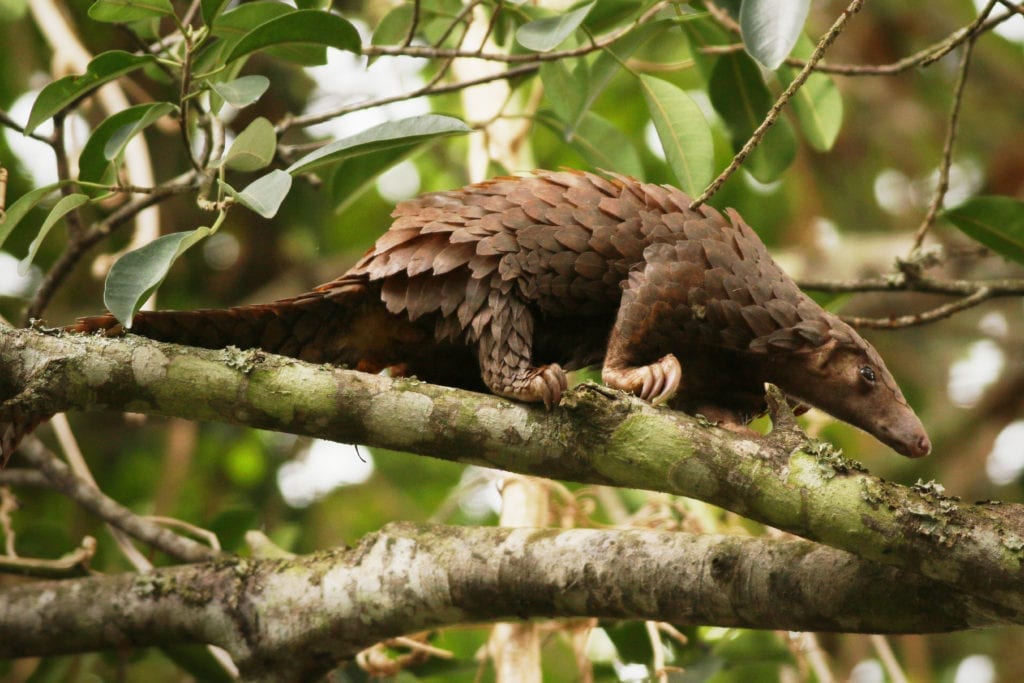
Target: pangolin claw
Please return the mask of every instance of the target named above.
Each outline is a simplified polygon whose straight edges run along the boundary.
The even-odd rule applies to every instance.
[[[672,354],[667,354],[654,363],[644,366],[620,369],[606,367],[601,376],[608,386],[635,394],[641,398],[657,405],[671,398],[678,390],[682,380],[682,370],[678,359]]]

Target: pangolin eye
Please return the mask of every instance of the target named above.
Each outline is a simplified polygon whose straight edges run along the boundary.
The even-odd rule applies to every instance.
[[[859,370],[860,376],[865,380],[870,383],[874,383],[876,380],[876,375],[874,370],[869,366],[861,366]]]

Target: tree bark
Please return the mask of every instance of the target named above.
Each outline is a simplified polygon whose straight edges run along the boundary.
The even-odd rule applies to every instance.
[[[633,530],[475,528],[395,523],[365,538],[357,547],[288,559],[247,560],[238,558],[158,569],[145,573],[30,583],[4,589],[0,603],[0,657],[43,656],[121,647],[203,642],[226,648],[248,680],[311,680],[373,643],[396,635],[454,624],[509,619],[592,616],[617,619],[655,619],[679,625],[711,624],[767,629],[885,633],[940,632],[1021,621],[1021,614],[924,578],[807,541]]]

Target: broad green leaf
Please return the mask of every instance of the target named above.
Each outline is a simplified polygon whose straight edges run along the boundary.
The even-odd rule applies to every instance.
[[[555,60],[542,63],[539,72],[544,88],[546,101],[554,108],[555,112],[561,121],[574,121],[578,114],[583,110],[585,102],[590,91],[587,75],[587,65],[582,60],[574,72],[570,72],[564,60]],[[566,140],[568,134],[564,129],[557,132]]]
[[[132,138],[163,116],[177,110],[177,106],[167,101],[147,104],[137,105],[116,113],[100,123],[89,137],[79,157],[79,177],[82,181],[107,184],[113,182],[111,161],[118,158]],[[85,191],[92,196],[98,196],[106,192],[86,188]]]
[[[165,16],[174,16],[174,11],[170,0],[97,0],[88,8],[88,14],[91,19],[102,22],[119,23],[125,23]]]
[[[210,234],[212,229],[204,226],[191,231],[178,232],[163,236],[137,249],[125,254],[111,267],[105,282],[104,303],[108,309],[126,328],[130,328],[135,314],[150,295],[163,281],[176,259],[189,248]]]
[[[984,196],[970,199],[956,207],[945,211],[942,215],[968,236],[1003,256],[1019,263],[1024,263],[1024,202],[1004,196]]]
[[[19,197],[4,213],[0,213],[0,248],[13,230],[28,213],[33,208],[37,205],[49,194],[60,187],[62,183],[58,182],[34,189]]]
[[[232,48],[247,34],[259,26],[278,17],[295,12],[295,8],[281,2],[254,2],[240,5],[221,15],[217,18],[215,27],[211,30],[211,34],[225,42]]]
[[[472,131],[467,125],[458,119],[444,115],[429,114],[393,121],[385,122],[360,133],[331,143],[299,159],[286,170],[293,175],[306,172],[353,157],[426,141],[436,137],[467,133]]]
[[[589,110],[611,79],[634,52],[648,41],[673,24],[667,20],[662,20],[637,27],[604,49],[593,62],[585,82],[584,96],[572,115],[562,117],[568,122],[567,132],[571,134],[581,122],[583,117]],[[580,66],[584,66],[586,62],[581,61]]]
[[[26,257],[21,260],[18,267],[18,273],[23,276],[27,273],[43,241],[52,227],[69,212],[89,201],[88,195],[75,193],[66,196],[57,202],[45,220],[36,236],[30,244]]]
[[[538,52],[544,52],[552,50],[563,42],[576,30],[596,4],[595,0],[594,1],[566,13],[529,22],[521,26],[516,32],[516,41],[525,48]]]
[[[132,138],[164,116],[178,110],[177,105],[169,102],[158,102],[150,104],[137,106],[124,111],[132,111],[139,108],[141,115],[137,121],[123,125],[114,131],[104,146],[103,153],[106,159],[112,161],[120,156]]]
[[[310,44],[329,47],[359,53],[361,46],[359,34],[351,23],[336,14],[315,10],[297,10],[270,20],[254,28],[237,43],[224,60],[229,62],[264,48],[296,44]]]
[[[788,56],[802,33],[810,5],[810,0],[744,0],[739,13],[740,26],[746,51],[768,70],[775,70]]]
[[[216,22],[221,13],[231,0],[201,0],[201,11],[204,23],[211,28]]]
[[[266,118],[258,117],[251,122],[236,138],[230,148],[223,162],[226,167],[234,170],[245,171],[254,171],[266,167],[272,161],[276,147],[277,141],[276,135],[273,125]]]
[[[270,83],[269,79],[261,75],[249,75],[226,82],[211,82],[210,87],[215,92],[228,104],[239,109],[255,102],[264,94],[269,87]]]
[[[414,4],[401,4],[389,11],[380,21],[374,31],[371,40],[372,45],[394,45],[403,43],[407,37],[411,28],[414,14]]]
[[[340,213],[344,211],[367,190],[371,187],[380,174],[410,156],[423,146],[427,141],[423,141],[346,159],[339,163],[331,179],[330,190],[335,212]]]
[[[239,193],[229,186],[225,185],[231,195],[241,204],[265,218],[272,218],[277,212],[280,206],[290,189],[292,182],[292,176],[284,171],[276,169],[252,182]]]
[[[33,105],[26,128],[26,134],[34,131],[39,124],[63,110],[80,98],[113,79],[153,62],[155,58],[150,55],[134,55],[124,51],[115,50],[102,53],[90,61],[85,74],[68,76],[58,79],[43,88]]]
[[[831,149],[841,129],[843,120],[843,103],[842,98],[831,77],[822,73],[813,73],[796,93],[791,101],[794,113],[800,125],[800,129],[809,144],[818,151],[827,151]],[[802,59],[809,58],[815,46],[806,35],[802,35],[793,51],[793,55]],[[798,70],[784,65],[778,68],[777,73],[781,83],[787,87],[796,77]]]
[[[592,166],[611,170],[635,177],[642,177],[643,167],[638,152],[629,137],[605,119],[592,112],[587,112],[573,134],[570,143]]]
[[[712,104],[721,116],[731,133],[733,150],[740,150],[762,121],[771,107],[772,99],[758,67],[746,54],[738,52],[721,56],[712,72],[708,87],[708,91]],[[789,166],[796,154],[796,140],[790,125],[783,119],[779,119],[770,129],[744,167],[761,182],[770,182]]]
[[[643,74],[639,80],[653,122],[665,152],[667,160],[682,190],[693,196],[699,194],[712,178],[714,156],[711,130],[699,107],[685,92],[667,81]]]

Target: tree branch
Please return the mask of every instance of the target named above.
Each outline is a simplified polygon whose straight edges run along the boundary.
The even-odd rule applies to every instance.
[[[1024,608],[1024,586],[1019,579],[1024,556],[1024,505],[991,503],[965,504],[933,487],[905,487],[883,481],[782,422],[768,438],[736,434],[676,412],[656,408],[602,387],[587,384],[568,393],[555,411],[407,379],[400,380],[310,364],[255,351],[205,350],[159,343],[133,336],[115,339],[8,329],[0,332],[0,422],[25,420],[25,415],[74,410],[122,410],[232,423],[404,451],[544,477],[662,491],[697,498],[789,532],[880,562],[918,572],[969,593],[996,600],[1012,610]]]
[[[247,680],[312,680],[371,644],[400,634],[459,623],[515,618],[596,616],[609,618],[665,620],[678,625],[714,624],[768,629],[894,633],[938,632],[1022,621],[1020,612],[948,590],[939,583],[804,541],[641,530],[552,530],[437,526],[396,523],[365,537],[358,547],[287,559],[261,560],[230,559],[214,563],[158,569],[151,572],[19,585],[0,592],[0,657],[42,656],[129,646],[205,642],[228,650]]]

